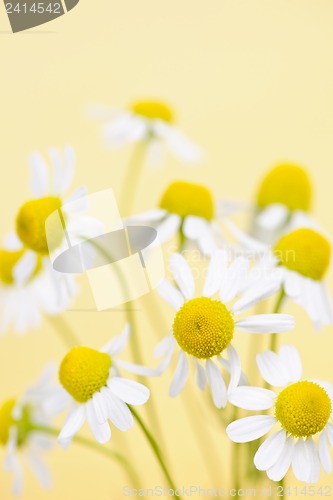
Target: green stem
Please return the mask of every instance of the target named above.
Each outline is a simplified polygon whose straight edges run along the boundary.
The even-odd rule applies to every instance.
[[[174,490],[176,490],[175,484],[173,481],[167,468],[160,449],[155,439],[137,412],[131,406],[131,411],[148,441],[157,460],[161,468],[170,487]],[[177,498],[181,498],[179,495]]]
[[[275,314],[280,312],[285,296],[285,293],[283,289],[282,289],[280,293],[273,311]],[[270,344],[270,351],[271,349],[274,353],[276,351],[277,347],[277,340],[278,334],[273,334],[271,335]]]
[[[123,188],[119,200],[119,204],[120,212],[122,216],[127,215],[127,216],[131,215],[132,211],[136,188],[139,181],[140,176],[142,168],[144,164],[144,160],[149,139],[140,141],[136,145],[132,157],[127,169],[123,183]]]
[[[241,469],[240,456],[240,451],[241,451],[239,443],[233,443],[232,446],[232,463],[233,479],[232,488],[235,489],[236,493],[235,498],[239,498],[238,492],[240,488],[240,480],[239,473]],[[236,407],[235,406],[232,421],[233,421],[237,420],[238,416],[238,408]]]
[[[50,323],[56,331],[61,339],[66,345],[66,347],[70,349],[74,347],[79,346],[81,343],[65,319],[61,316],[47,316],[47,318]]]
[[[97,452],[119,463],[125,470],[130,480],[132,485],[137,487],[141,483],[135,471],[130,464],[123,455],[119,453],[102,446],[96,442],[90,439],[77,435],[73,437],[73,441]],[[48,434],[57,437],[61,431],[55,428],[44,426],[35,425],[30,430]]]

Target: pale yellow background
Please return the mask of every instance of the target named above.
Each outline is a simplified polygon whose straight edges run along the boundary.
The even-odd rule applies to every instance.
[[[1,128],[0,234],[12,229],[17,208],[28,196],[27,156],[35,149],[44,153],[50,145],[74,144],[78,158],[75,185],[86,184],[92,192],[111,186],[118,193],[130,150],[112,153],[103,149],[97,124],[89,121],[84,112],[89,102],[121,106],[140,96],[161,97],[173,105],[181,127],[208,152],[207,160],[200,168],[190,169],[169,157],[163,171],[146,169],[138,189],[136,210],[148,209],[156,204],[164,187],[176,177],[208,183],[216,196],[251,201],[259,177],[275,162],[286,159],[302,163],[310,169],[315,187],[315,213],[322,225],[333,235],[332,203],[333,133],[333,4],[332,0],[175,0],[163,1],[149,0],[82,0],[72,12],[43,27],[21,34],[11,35],[3,5],[0,6]],[[180,399],[170,400],[167,396],[170,372],[152,384],[163,425],[168,455],[178,485],[224,486],[230,470],[226,438],[221,433],[216,420],[202,416],[202,405],[192,402],[188,408],[202,419],[197,433],[209,432],[214,439],[220,462],[214,456],[200,457]],[[26,475],[25,499],[80,500],[119,500],[126,479],[118,466],[74,444],[66,453],[58,449],[48,457],[55,485],[50,493],[43,492],[30,475]],[[46,324],[41,330],[22,338],[9,335],[1,339],[0,382],[1,399],[21,394],[27,384],[33,382],[47,360],[60,361],[66,351],[50,326]],[[283,337],[281,342],[298,345],[303,358],[305,376],[333,380],[332,366],[333,328],[327,328],[319,335],[315,334],[309,321],[296,307],[289,307],[295,313],[298,325],[296,331]],[[124,321],[123,312],[118,313],[68,312],[65,316],[86,344],[98,347],[121,329]],[[164,483],[153,457],[135,427],[126,437],[145,487]],[[150,297],[138,302],[137,316],[147,363],[152,363],[151,351],[156,339],[143,308],[149,312]],[[0,499],[11,499],[9,476],[0,470]],[[129,454],[124,438],[115,430],[111,446]],[[165,333],[172,318],[170,309],[165,306],[160,336]],[[246,359],[248,336],[239,334],[237,344]],[[221,472],[221,478],[213,485],[206,468]],[[322,473],[321,485],[333,484],[333,480]],[[291,473],[288,484],[297,485]]]

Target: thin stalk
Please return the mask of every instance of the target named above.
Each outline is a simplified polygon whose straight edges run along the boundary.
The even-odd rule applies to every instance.
[[[132,485],[137,487],[141,483],[134,469],[124,456],[118,452],[108,449],[102,446],[96,442],[90,439],[77,435],[73,437],[73,441],[79,444],[97,452],[119,463],[123,467],[127,474],[130,480]],[[61,430],[52,427],[42,426],[36,425],[31,428],[31,431],[36,431],[51,435],[57,437]]]
[[[127,216],[131,215],[135,196],[135,192],[137,187],[144,162],[144,160],[146,153],[149,139],[140,141],[136,144],[133,153],[132,157],[127,169],[123,183],[123,186],[119,201],[120,212],[122,216],[127,215]]]
[[[61,339],[65,344],[67,348],[71,349],[72,348],[80,345],[81,343],[65,319],[61,316],[47,316],[48,320],[55,330]]]
[[[232,487],[235,491],[235,498],[239,498],[238,492],[240,488],[240,475],[239,473],[241,469],[240,458],[240,451],[241,451],[239,443],[232,443],[232,468],[233,480]],[[232,421],[233,421],[237,420],[238,416],[238,408],[236,407],[235,406]]]
[[[148,441],[155,456],[160,466],[169,485],[173,490],[177,490],[174,481],[173,481],[165,463],[162,453],[157,442],[137,412],[131,406],[131,411],[134,417],[135,418]],[[179,495],[178,498],[182,498]]]
[[[285,293],[283,289],[282,289],[280,293],[273,311],[273,313],[279,313],[283,304],[284,299],[285,297]],[[270,346],[270,351],[271,349],[274,353],[276,351],[277,347],[277,340],[278,334],[273,334],[271,335]]]

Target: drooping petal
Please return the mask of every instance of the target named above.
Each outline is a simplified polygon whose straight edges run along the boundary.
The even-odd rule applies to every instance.
[[[228,425],[226,431],[230,439],[235,442],[239,443],[243,443],[252,441],[257,439],[261,437],[270,431],[276,423],[276,419],[273,417],[265,415],[257,415],[243,418],[235,421]]]
[[[234,391],[238,385],[240,381],[241,375],[241,363],[240,358],[237,352],[233,346],[229,344],[228,348],[227,349],[230,365],[230,379],[228,389],[228,393],[230,393]]]
[[[180,351],[178,357],[178,361],[176,369],[169,391],[169,396],[173,397],[177,396],[183,389],[186,383],[188,377],[189,369],[188,361],[187,357],[183,351]]]
[[[131,428],[134,424],[134,420],[131,412],[125,403],[117,397],[111,392],[109,388],[105,387],[106,388],[102,388],[101,392],[107,403],[108,407],[108,417],[115,427],[116,427],[123,432],[125,432]]]
[[[277,387],[283,387],[287,385],[289,380],[288,373],[285,366],[281,361],[277,354],[269,350],[256,356],[257,364],[261,375],[263,379],[271,385]]]
[[[94,437],[99,443],[104,444],[110,440],[111,436],[111,430],[108,422],[100,423],[98,420],[92,400],[89,400],[86,405],[87,422]]]
[[[286,440],[286,434],[285,430],[280,430],[267,438],[261,445],[256,453],[254,457],[254,464],[258,470],[267,470],[275,465],[279,459],[284,449]]]
[[[313,439],[311,438],[310,438],[306,440],[305,444],[307,449],[307,453],[309,458],[310,466],[310,470],[309,475],[307,479],[307,483],[314,483],[314,484],[318,482],[320,478],[320,461],[317,446]]]
[[[61,446],[65,448],[69,445],[72,439],[76,433],[80,430],[84,423],[86,418],[85,405],[81,404],[73,409],[69,414],[61,431],[58,437],[58,441]]]
[[[275,481],[279,481],[284,478],[290,468],[293,456],[294,448],[294,439],[291,435],[286,441],[282,452],[279,458],[275,464],[267,470],[267,475],[271,480]]]
[[[208,359],[206,362],[206,372],[208,383],[210,387],[213,400],[214,403],[217,408],[225,408],[227,401],[227,391],[226,387],[225,382],[221,373],[217,366],[216,366],[212,360]]]
[[[197,360],[195,357],[192,358],[196,367],[196,383],[200,390],[204,390],[205,389],[207,380],[206,375],[205,369],[203,367]]]
[[[206,278],[203,290],[203,296],[210,297],[216,293],[220,288],[222,280],[227,268],[228,263],[228,259],[227,252],[222,250],[218,250],[212,255],[208,269]]]
[[[48,469],[43,462],[39,456],[35,453],[28,453],[28,462],[31,469],[37,478],[42,487],[46,489],[50,489],[52,483],[50,474]]]
[[[13,270],[14,281],[18,285],[23,285],[33,274],[36,269],[37,263],[37,254],[32,251],[26,251],[16,264]]]
[[[331,474],[332,470],[332,462],[329,449],[327,433],[325,429],[321,434],[319,439],[318,446],[319,456],[321,464],[323,468],[327,474]]]
[[[311,463],[309,458],[307,446],[305,442],[301,437],[297,442],[294,448],[294,452],[292,462],[292,468],[294,473],[296,477],[299,481],[307,482],[310,475],[310,471]]]

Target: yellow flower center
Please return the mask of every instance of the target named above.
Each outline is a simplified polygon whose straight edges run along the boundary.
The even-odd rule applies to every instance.
[[[20,259],[24,253],[24,249],[16,251],[11,251],[3,249],[0,249],[0,279],[3,283],[8,284],[12,284],[14,281],[13,270]]]
[[[277,399],[275,406],[275,415],[285,430],[294,437],[309,437],[323,430],[329,420],[332,409],[331,401],[328,395],[324,389],[316,383],[307,381],[302,381],[293,384],[282,390]]]
[[[329,243],[326,238],[314,230],[306,228],[300,228],[282,237],[275,246],[275,253],[281,264],[291,270],[299,273],[314,280],[321,280],[325,274],[329,265],[330,261],[331,248]]]
[[[183,351],[200,359],[207,359],[220,354],[229,344],[233,338],[234,328],[234,321],[232,316],[224,304],[217,300],[204,297],[187,301],[176,314],[173,325],[173,334],[179,345]]]
[[[209,190],[204,186],[183,181],[176,181],[169,186],[164,193],[160,202],[160,207],[166,210],[170,213],[174,213],[179,215],[183,218],[190,215],[201,217],[210,221],[214,216],[214,204],[212,196]]]
[[[93,395],[106,385],[112,363],[109,355],[87,347],[75,347],[66,355],[61,364],[59,372],[59,378],[62,385],[75,400],[81,403],[88,401]]]
[[[291,211],[296,210],[302,210],[307,211],[310,209],[312,193],[310,180],[306,171],[302,168],[296,165],[286,163],[277,166],[270,171],[262,181],[257,197],[257,203],[259,208],[263,208],[271,204],[280,203],[288,207]]]
[[[168,123],[172,123],[174,120],[174,115],[172,110],[165,103],[157,101],[151,100],[147,100],[145,101],[138,101],[132,104],[130,108],[134,113],[142,116],[149,119],[154,120],[161,120]]]
[[[31,200],[22,205],[17,216],[16,223],[17,233],[22,242],[30,249],[38,253],[44,254],[48,254],[48,247],[45,228],[45,221],[53,212],[60,209],[62,205],[60,198],[51,196],[47,197]],[[57,225],[52,233],[52,248],[56,248],[61,244],[63,237],[63,232]]]
[[[9,438],[9,433],[10,429],[14,422],[12,415],[12,412],[15,405],[15,401],[16,400],[12,399],[5,402],[0,408],[0,442],[4,447],[7,443]]]

